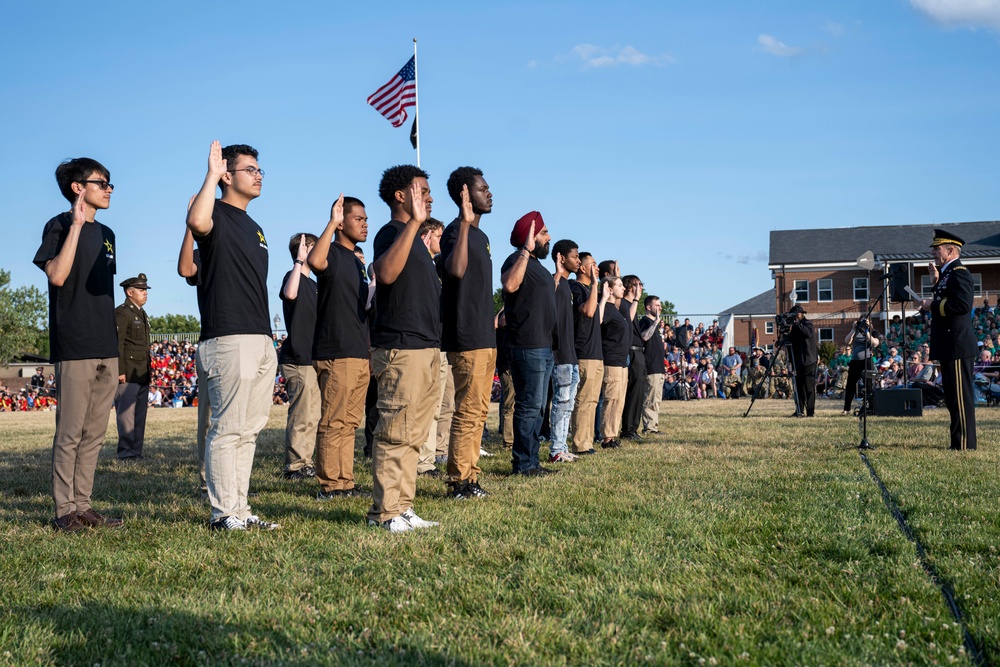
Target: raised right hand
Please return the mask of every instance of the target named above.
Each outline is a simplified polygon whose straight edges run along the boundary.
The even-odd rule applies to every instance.
[[[410,189],[410,215],[412,220],[418,224],[425,222],[429,217],[424,199],[423,192],[415,179],[411,184]]]
[[[228,168],[226,160],[222,156],[222,149],[221,144],[218,140],[214,140],[211,145],[208,161],[208,174],[219,179],[226,173]]]
[[[527,237],[523,247],[530,253],[532,253],[535,247],[535,223],[536,222],[532,221],[529,228],[529,233]]]
[[[343,224],[344,218],[344,208],[343,206],[344,196],[342,192],[338,198],[331,207],[330,222],[334,224],[334,228],[339,230]]]
[[[86,205],[84,196],[85,190],[81,190],[77,197],[72,209],[73,217],[72,225],[83,225],[86,221]],[[87,187],[85,183],[83,187]]]

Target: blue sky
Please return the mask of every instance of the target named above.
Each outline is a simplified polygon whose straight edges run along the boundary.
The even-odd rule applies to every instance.
[[[529,210],[541,210],[554,239],[571,238],[601,259],[615,259],[683,313],[714,313],[771,287],[766,262],[769,230],[997,219],[1000,190],[996,157],[1000,152],[1000,0],[752,1],[674,2],[336,3],[20,3],[6,7],[0,32],[7,62],[0,75],[0,181],[5,188],[0,266],[12,271],[12,283],[45,286],[44,274],[30,263],[46,220],[68,207],[53,182],[54,167],[66,157],[92,156],[109,167],[116,188],[110,209],[98,217],[118,234],[120,279],[145,272],[152,286],[148,312],[198,314],[194,291],[174,274],[187,200],[202,183],[210,141],[253,144],[266,174],[262,195],[248,210],[264,229],[271,247],[270,311],[281,312],[276,292],[291,261],[285,248],[292,232],[321,231],[339,191],[359,197],[368,205],[371,238],[388,217],[376,189],[383,168],[414,160],[406,126],[396,130],[364,101],[406,62],[418,37],[422,165],[430,173],[435,216],[447,222],[457,214],[444,185],[452,168],[470,163],[483,169],[494,194],[494,210],[482,223],[492,240],[495,271],[511,249],[507,241],[513,221]]]

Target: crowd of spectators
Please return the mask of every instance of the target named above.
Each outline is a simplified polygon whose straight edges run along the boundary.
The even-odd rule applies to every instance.
[[[724,333],[715,319],[709,326],[673,319],[673,327],[666,318],[660,325],[666,351],[666,369],[664,379],[664,399],[736,398],[752,394],[773,363],[773,354],[758,348],[749,354],[723,347]],[[888,389],[905,385],[934,388],[940,386],[940,374],[929,358],[929,322],[919,314],[903,320],[897,316],[891,320],[873,353],[873,365],[879,372],[876,388]],[[198,405],[198,390],[195,363],[196,343],[173,339],[151,344],[151,379],[149,401],[150,407],[192,407]],[[983,307],[975,308],[972,315],[981,350],[975,365],[976,385],[980,401],[998,400],[1000,394],[1000,312],[1000,303],[993,307],[984,299]],[[24,388],[13,389],[0,385],[0,412],[53,410],[56,404],[54,374],[45,376],[40,367]],[[817,395],[838,399],[843,395],[850,355],[850,345],[843,344],[828,363],[821,363],[817,373]],[[790,398],[791,392],[787,365],[780,359],[759,397]],[[284,405],[289,400],[280,370],[274,382],[273,404]],[[275,348],[279,350],[285,336],[274,336]],[[906,357],[906,384],[904,380],[904,353]]]
[[[723,345],[724,336],[717,320],[707,327],[701,322],[695,327],[687,319],[683,324],[675,319],[672,327],[666,320],[660,325],[666,345],[666,370],[664,382],[664,399],[735,398],[751,395],[767,377],[765,386],[761,387],[758,397],[786,399],[792,395],[789,368],[783,358],[775,359],[774,353],[757,348],[747,353]],[[918,313],[904,321],[896,315],[884,330],[877,333],[879,343],[873,351],[873,366],[879,373],[874,388],[889,389],[906,385],[930,388],[936,404],[941,375],[929,357],[929,320]],[[993,360],[1000,352],[1000,304],[992,308],[987,301],[971,315],[976,322],[976,332],[982,349],[976,372],[980,388],[990,386],[1000,398],[1000,366],[992,367]],[[835,398],[843,396],[851,354],[850,345],[837,340],[837,351],[819,366],[817,373],[817,395]]]
[[[46,378],[43,367],[37,367],[35,373],[22,388],[10,388],[0,383],[0,412],[50,411],[56,406],[55,390],[55,375],[50,373]]]

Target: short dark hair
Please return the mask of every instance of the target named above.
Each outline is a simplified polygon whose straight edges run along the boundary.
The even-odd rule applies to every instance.
[[[461,194],[463,185],[468,186],[471,191],[475,177],[478,176],[482,177],[483,173],[480,169],[469,166],[464,166],[456,169],[450,174],[447,183],[447,190],[450,197],[457,206],[461,207]]]
[[[604,260],[598,264],[599,278],[603,278],[611,274],[615,264],[614,260]]]
[[[249,145],[241,144],[235,144],[222,148],[222,157],[226,162],[228,171],[234,169],[238,156],[246,155],[258,160],[258,151]],[[226,185],[220,178],[219,186],[224,193]]]
[[[382,175],[379,187],[379,197],[390,207],[394,206],[395,192],[408,188],[415,178],[421,177],[426,179],[430,176],[421,168],[411,165],[398,165],[386,169]]]
[[[94,171],[100,173],[104,179],[110,181],[110,172],[99,162],[90,158],[83,157],[65,160],[55,169],[55,178],[62,194],[71,204],[76,201],[77,195],[73,191],[71,185],[88,179]]]
[[[292,235],[289,242],[289,248],[290,254],[294,261],[297,257],[301,238],[304,234],[307,246],[310,244],[315,245],[318,239],[314,234],[303,232]]]
[[[422,223],[418,231],[418,237],[422,237],[430,231],[439,229],[444,230],[444,224],[439,220],[431,217]]]
[[[567,239],[562,239],[555,243],[552,249],[553,261],[556,254],[562,254],[564,258],[573,250],[579,248],[578,244],[571,240]]]
[[[349,196],[344,196],[343,203],[343,212],[345,217],[352,207],[359,206],[365,209],[365,204],[359,199],[355,197]]]
[[[652,295],[648,295],[644,300],[644,308],[649,309],[651,305],[654,300],[660,300],[659,296]]]
[[[582,251],[578,253],[578,255],[581,262],[581,263],[587,258],[592,257],[592,253]]]
[[[630,274],[622,277],[623,284],[627,290],[637,283],[641,283],[639,277],[633,274]]]

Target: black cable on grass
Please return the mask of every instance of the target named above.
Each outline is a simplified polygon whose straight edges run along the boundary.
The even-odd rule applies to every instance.
[[[859,452],[860,457],[867,467],[873,480],[879,488],[885,503],[890,512],[895,518],[902,532],[914,545],[921,565],[932,581],[940,590],[953,617],[959,624],[962,630],[965,648],[975,664],[981,667],[991,667],[991,663],[985,653],[981,650],[965,624],[961,611],[955,599],[954,591],[950,583],[942,578],[935,567],[930,561],[921,542],[914,534],[906,519],[893,500],[889,491],[877,474],[873,466],[864,452]]]

